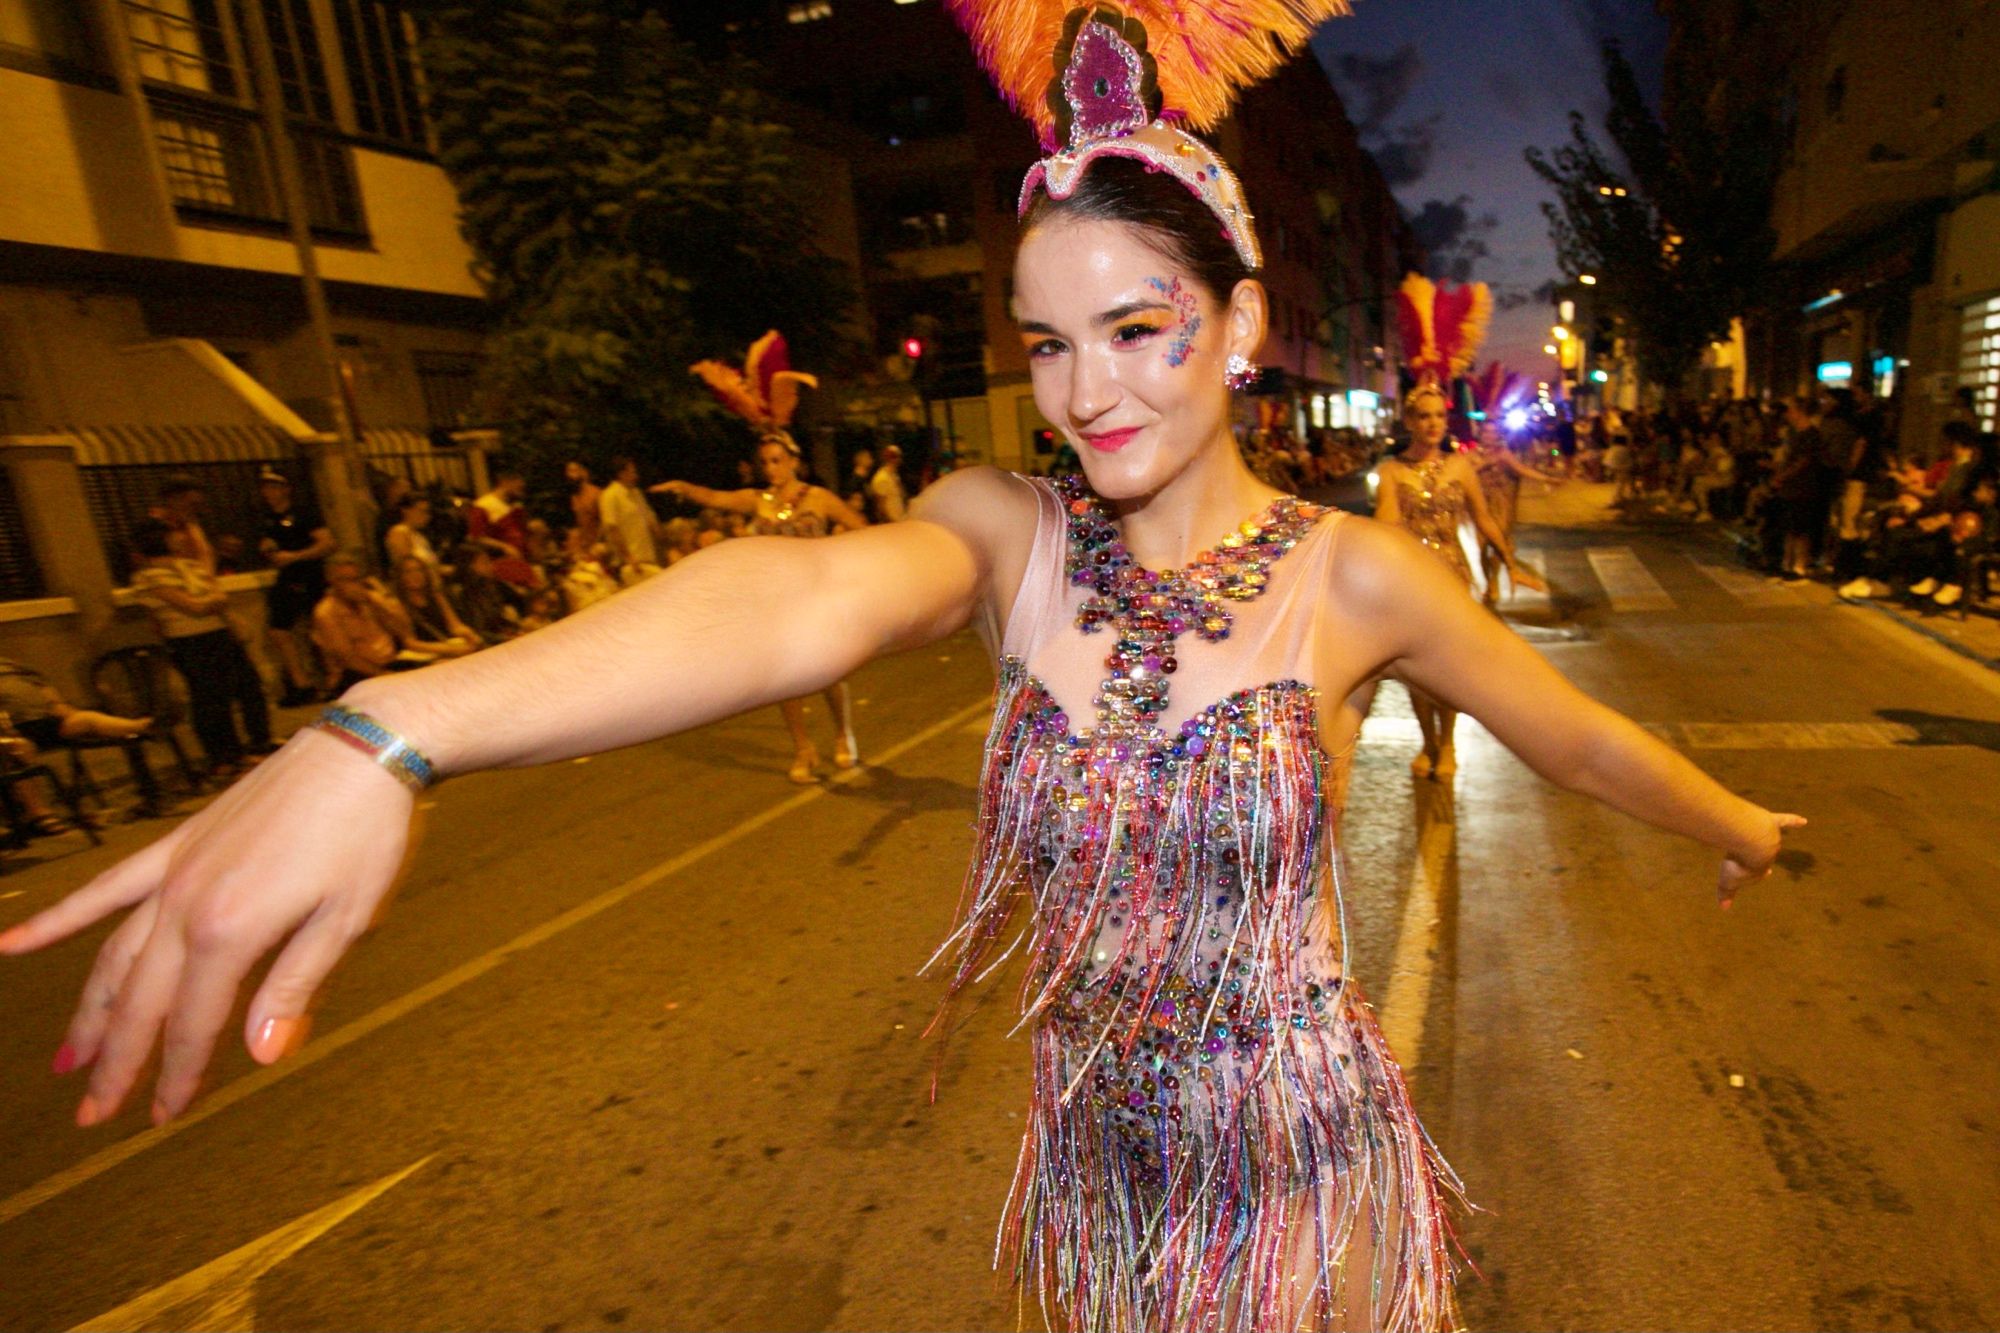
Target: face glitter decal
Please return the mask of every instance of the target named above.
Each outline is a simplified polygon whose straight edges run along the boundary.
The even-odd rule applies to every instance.
[[[1178,278],[1168,280],[1152,276],[1147,283],[1161,293],[1174,309],[1178,322],[1175,332],[1166,353],[1166,362],[1170,367],[1179,368],[1187,362],[1191,354],[1192,345],[1202,326],[1202,320],[1197,310],[1197,299],[1194,292],[1185,288]]]

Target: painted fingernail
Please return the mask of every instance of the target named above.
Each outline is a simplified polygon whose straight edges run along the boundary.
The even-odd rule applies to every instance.
[[[8,950],[18,944],[25,935],[25,931],[20,927],[14,927],[0,932],[0,951]]]
[[[65,1075],[72,1071],[77,1065],[77,1053],[71,1044],[64,1042],[53,1057],[51,1067],[53,1074],[58,1076]]]
[[[293,1053],[302,1046],[310,1027],[310,1017],[267,1019],[259,1028],[255,1057],[265,1063],[272,1063]]]
[[[86,1095],[79,1104],[76,1114],[76,1123],[78,1127],[91,1127],[98,1123],[103,1116],[98,1102],[94,1095]]]

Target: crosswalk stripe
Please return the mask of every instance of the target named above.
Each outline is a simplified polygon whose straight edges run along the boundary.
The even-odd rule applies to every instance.
[[[1783,583],[1771,583],[1761,577],[1739,569],[1697,562],[1696,568],[1740,604],[1753,608],[1768,608],[1777,607],[1796,608],[1805,604],[1797,590]]]
[[[1505,606],[1547,606],[1550,601],[1550,593],[1532,589],[1514,582],[1511,578],[1506,578],[1507,596],[1502,600]],[[1535,571],[1541,578],[1544,584],[1548,584],[1547,557],[1543,551],[1517,547],[1516,556],[1519,563]]]
[[[1659,611],[1676,609],[1676,603],[1629,547],[1594,547],[1587,550],[1587,559],[1599,582],[1606,590],[1613,611]]]
[[[1884,722],[1745,722],[1741,723],[1687,722],[1647,724],[1651,731],[1680,748],[1715,750],[1830,750],[1904,747],[1919,739],[1919,731],[1907,725]]]

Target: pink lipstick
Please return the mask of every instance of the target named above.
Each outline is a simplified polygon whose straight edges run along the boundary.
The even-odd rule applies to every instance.
[[[1080,438],[1090,447],[1101,452],[1109,453],[1118,451],[1130,442],[1139,432],[1141,428],[1132,427],[1095,434],[1083,433]]]

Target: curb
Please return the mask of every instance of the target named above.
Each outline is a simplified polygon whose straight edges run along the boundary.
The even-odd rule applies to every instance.
[[[1922,620],[1873,599],[1852,599],[1836,596],[1837,602],[1842,605],[1868,608],[1900,624],[1962,657],[1995,672],[2000,672],[2000,658],[1989,657],[1926,624]]]

